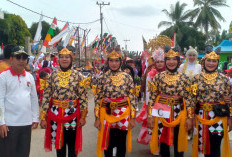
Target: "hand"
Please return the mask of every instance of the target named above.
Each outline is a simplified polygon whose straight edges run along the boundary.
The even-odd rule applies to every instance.
[[[46,129],[47,127],[47,121],[45,120],[41,120],[40,125],[42,129]]]
[[[5,125],[1,125],[0,128],[0,137],[2,138],[7,137],[7,132],[9,131],[8,127],[4,124]]]
[[[231,95],[226,95],[225,97],[224,95],[224,100],[226,104],[231,104]]]
[[[33,122],[32,125],[32,129],[36,129],[37,128],[39,123],[37,122]]]
[[[230,132],[232,129],[232,119],[230,118],[228,118],[228,122],[227,123],[229,124],[227,124],[229,128],[228,132]]]
[[[94,125],[99,131],[101,128],[101,123],[99,118],[98,117],[95,121]]]
[[[186,131],[188,131],[192,129],[193,127],[193,120],[194,119],[190,118],[186,120],[185,127]]]
[[[85,118],[80,118],[78,125],[80,127],[84,126],[86,123],[86,122]]]
[[[131,129],[135,127],[136,126],[135,119],[133,118],[129,120],[128,129]]]
[[[154,126],[154,118],[152,117],[148,117],[147,121],[147,125],[151,130]]]

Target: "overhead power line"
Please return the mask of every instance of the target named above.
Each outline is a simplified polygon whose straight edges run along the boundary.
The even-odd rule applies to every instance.
[[[52,19],[54,18],[40,13],[32,10],[21,5],[14,2],[10,0],[6,0],[9,2],[17,6],[29,11],[39,15],[42,15],[47,18]],[[90,22],[81,22],[83,23],[79,22],[81,23],[66,21],[57,19],[57,21],[63,22],[66,23],[67,22],[71,24],[90,24],[100,21],[100,19],[95,20]]]

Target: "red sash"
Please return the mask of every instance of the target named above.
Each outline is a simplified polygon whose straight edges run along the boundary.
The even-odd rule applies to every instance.
[[[78,122],[80,118],[80,111],[79,100],[77,100],[77,105],[76,112],[66,117],[63,117],[61,113],[62,113],[61,108],[59,108],[59,114],[57,115],[51,112],[51,110],[48,111],[47,122],[47,126],[45,134],[45,140],[44,147],[46,152],[52,151],[51,132],[51,120],[57,123],[56,137],[55,144],[55,149],[61,149],[63,146],[63,124],[68,122],[75,118],[76,116],[77,120],[76,134],[75,145],[75,153],[76,155],[80,152],[82,151],[82,127],[80,127],[78,126]],[[52,101],[52,99],[51,98],[50,105]]]

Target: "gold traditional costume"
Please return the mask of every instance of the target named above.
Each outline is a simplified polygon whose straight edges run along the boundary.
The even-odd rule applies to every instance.
[[[229,157],[231,156],[229,140],[227,127],[227,123],[228,115],[222,115],[219,117],[216,112],[215,107],[220,107],[222,112],[230,112],[230,116],[232,115],[231,108],[224,108],[229,104],[225,104],[224,100],[224,96],[231,94],[231,86],[228,78],[224,75],[216,70],[210,73],[204,70],[201,74],[196,75],[193,79],[192,86],[195,88],[192,91],[194,96],[194,100],[197,105],[196,107],[195,124],[196,132],[193,138],[193,142],[192,157],[198,157],[198,153],[200,152],[205,155],[209,155],[213,153],[210,151],[215,151],[215,147],[214,150],[211,150],[211,144],[214,144],[210,140],[212,139],[209,134],[216,135],[212,138],[216,138],[215,136],[221,137],[224,136],[223,145],[221,153],[221,157]],[[214,51],[212,51],[206,54],[205,59],[210,59],[219,60],[220,56]],[[220,151],[220,144],[219,146],[217,151]]]
[[[175,127],[179,126],[178,140],[177,149],[178,152],[182,152],[187,151],[188,147],[188,143],[187,136],[188,134],[185,128],[185,123],[187,118],[193,118],[194,114],[193,113],[193,106],[191,90],[191,83],[189,78],[184,74],[179,73],[178,71],[174,72],[170,72],[167,68],[164,72],[156,74],[152,82],[149,83],[149,100],[147,108],[148,112],[148,117],[152,117],[152,113],[153,107],[159,103],[170,107],[170,117],[168,118],[154,117],[154,126],[150,143],[150,148],[152,153],[156,153],[159,149],[159,143],[164,143],[167,145],[174,145],[174,130],[177,131]],[[170,50],[165,52],[165,57],[178,57],[179,53],[171,48]]]
[[[57,71],[52,72],[47,81],[48,86],[44,90],[43,100],[41,112],[41,120],[47,120],[47,127],[45,137],[45,151],[51,151],[52,149],[51,143],[54,142],[56,149],[61,149],[63,146],[63,129],[70,130],[76,130],[76,137],[75,150],[76,154],[82,150],[82,141],[80,136],[82,136],[81,129],[78,124],[80,118],[85,118],[87,114],[88,110],[87,99],[87,92],[86,88],[88,85],[88,81],[86,81],[81,73],[71,68],[65,72],[60,69]],[[67,49],[68,48],[64,48],[58,53],[64,55],[71,55],[72,57],[72,52]]]
[[[103,150],[107,150],[108,148],[109,139],[108,136],[111,129],[128,130],[127,135],[127,152],[131,151],[132,130],[128,128],[128,123],[131,118],[135,118],[135,94],[137,90],[134,86],[133,79],[127,73],[123,72],[119,69],[116,71],[112,71],[111,69],[101,75],[99,78],[96,86],[93,86],[93,90],[95,94],[95,117],[100,119],[101,124],[101,128],[98,133],[97,144],[97,153],[96,151],[98,157],[103,157]],[[108,59],[121,59],[122,62],[122,57],[120,53],[119,53],[114,50],[108,55]]]

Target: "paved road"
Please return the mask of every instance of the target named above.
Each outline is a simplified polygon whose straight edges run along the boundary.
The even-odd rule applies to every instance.
[[[96,147],[97,129],[95,129],[93,125],[94,121],[93,111],[94,107],[94,103],[93,96],[89,95],[89,114],[87,118],[87,123],[85,127],[84,125],[83,132],[83,152],[79,153],[79,157],[96,157],[95,150],[96,152]],[[34,129],[32,133],[31,152],[30,157],[55,157],[56,155],[55,150],[54,148],[52,152],[45,152],[43,148],[44,136],[44,130],[39,128],[35,130]],[[149,145],[145,146],[146,145],[138,144],[136,141],[137,136],[139,132],[140,125],[139,124],[133,129],[132,148],[132,152],[128,154],[127,153],[127,157],[144,157],[142,156],[150,157],[154,156],[150,154]],[[191,157],[191,141],[189,144],[189,151],[185,153],[185,157]]]

